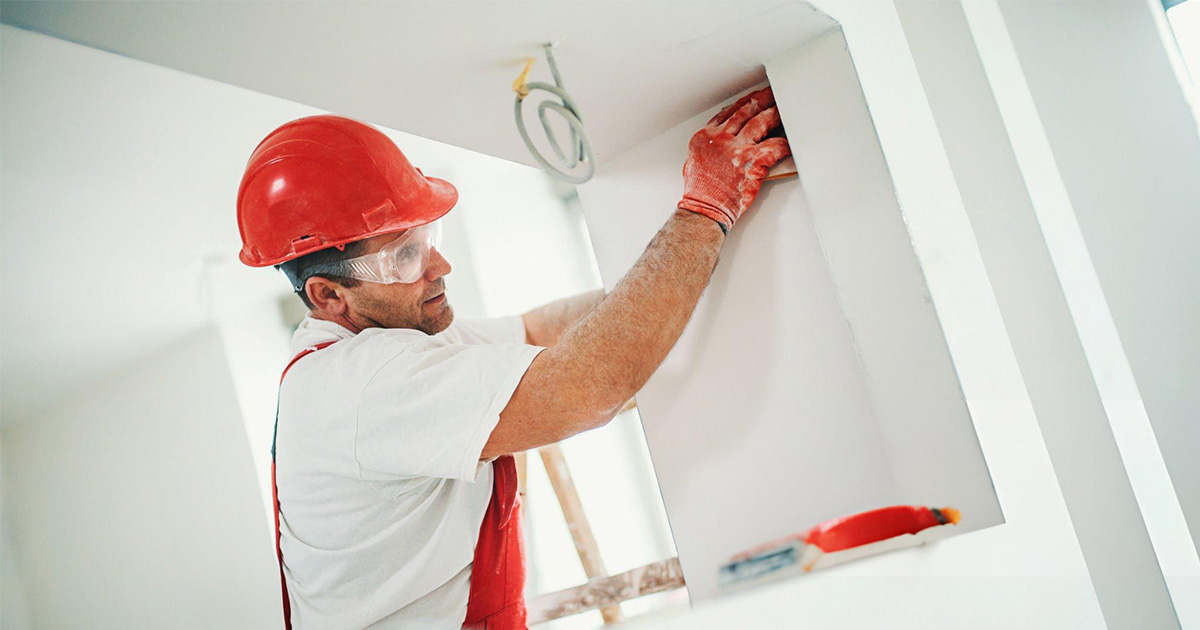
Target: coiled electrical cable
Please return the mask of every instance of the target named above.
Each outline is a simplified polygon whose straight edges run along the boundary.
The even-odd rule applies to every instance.
[[[513,86],[517,94],[514,106],[514,113],[519,133],[533,157],[546,172],[559,179],[574,184],[587,182],[594,174],[596,160],[591,143],[586,134],[577,105],[565,90],[552,53],[552,44],[545,44],[544,48],[555,85],[542,82],[525,82],[533,62],[531,58]],[[543,90],[551,93],[561,101],[545,100],[538,105],[537,113],[548,140],[556,156],[558,165],[552,164],[533,143],[525,124],[522,107],[524,100],[532,90]],[[557,112],[569,125],[571,136],[568,152],[562,149],[548,119],[547,110]],[[581,163],[584,169],[576,172]]]

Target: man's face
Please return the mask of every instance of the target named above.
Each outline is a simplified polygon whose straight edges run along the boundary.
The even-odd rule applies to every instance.
[[[418,329],[430,335],[440,332],[450,325],[454,315],[445,293],[444,276],[451,271],[450,263],[435,249],[431,249],[428,264],[422,277],[413,283],[405,284],[401,283],[385,284],[363,281],[356,287],[343,287],[348,307],[347,317],[360,329],[373,327]],[[363,254],[375,253],[389,243],[403,236],[404,232],[373,237],[368,240]]]

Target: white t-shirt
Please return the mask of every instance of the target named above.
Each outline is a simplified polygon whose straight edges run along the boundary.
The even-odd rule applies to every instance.
[[[434,337],[411,329],[369,329],[357,335],[334,323],[306,317],[292,339],[292,354],[327,340],[337,342],[298,361],[288,373],[280,389],[276,460],[281,519],[281,542],[295,628],[459,628],[465,618],[473,553],[481,523],[492,492],[492,464],[479,461],[481,452],[510,397],[540,347],[527,345],[520,317],[456,323]]]

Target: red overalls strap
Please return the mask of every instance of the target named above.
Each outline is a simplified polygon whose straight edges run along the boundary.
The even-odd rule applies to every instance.
[[[274,426],[271,452],[272,458],[271,467],[272,494],[274,509],[275,544],[279,568],[285,630],[291,630],[291,619],[290,600],[283,568],[283,559],[281,547],[280,508],[276,478],[276,443],[278,427],[278,407]],[[329,341],[304,349],[291,360],[284,369],[280,381],[281,385],[291,367],[300,359],[316,351],[332,345],[335,341]]]
[[[523,594],[525,582],[524,539],[521,527],[521,502],[518,493],[518,478],[513,455],[503,455],[493,462],[493,493],[484,517],[474,555],[467,612],[463,627],[472,630],[526,630],[527,613]]]

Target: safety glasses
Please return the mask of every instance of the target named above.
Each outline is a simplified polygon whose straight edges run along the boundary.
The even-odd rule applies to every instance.
[[[308,275],[327,274],[384,284],[399,283],[414,283],[423,276],[429,263],[431,250],[438,247],[441,242],[442,228],[440,220],[408,230],[404,235],[388,244],[377,252],[345,260],[317,265],[306,270]]]

